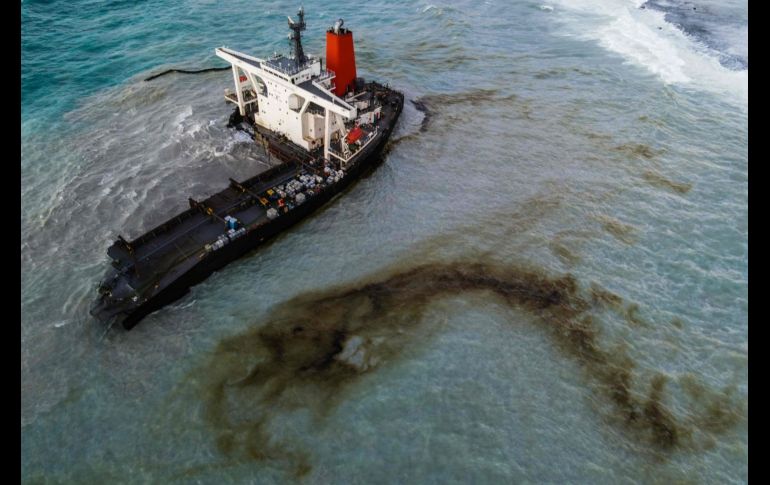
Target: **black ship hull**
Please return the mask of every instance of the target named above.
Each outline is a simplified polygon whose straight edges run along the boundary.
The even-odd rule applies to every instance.
[[[387,141],[383,139],[374,150],[357,164],[340,185],[339,190],[323,194],[310,200],[302,206],[287,214],[274,220],[263,228],[251,232],[245,237],[235,241],[218,251],[216,256],[207,259],[179,278],[167,288],[129,314],[122,322],[124,328],[131,329],[145,316],[185,296],[189,291],[191,287],[203,281],[215,271],[220,269],[252,250],[257,248],[309,216],[351,185],[355,180],[368,171],[376,167],[381,161],[380,155]]]
[[[118,320],[126,330],[131,329],[147,315],[183,297],[189,292],[191,287],[203,281],[214,272],[262,245],[312,214],[348,188],[362,176],[373,169],[381,163],[383,151],[388,141],[403,107],[403,96],[393,91],[389,91],[396,101],[391,101],[391,112],[379,138],[361,149],[355,156],[355,163],[351,164],[344,177],[332,187],[310,198],[304,203],[248,232],[242,237],[233,240],[217,251],[211,252],[193,264],[187,264],[188,268],[180,274],[173,276],[173,280],[162,285],[156,284],[157,290],[137,304],[120,306],[112,304],[103,295],[97,301],[92,309],[91,313],[101,320]],[[280,149],[285,148],[276,136],[266,132],[261,133],[272,147]]]

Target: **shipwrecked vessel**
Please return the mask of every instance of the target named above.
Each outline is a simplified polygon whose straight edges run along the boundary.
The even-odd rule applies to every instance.
[[[377,82],[366,82],[357,76],[352,32],[344,27],[341,18],[326,33],[326,66],[320,58],[304,54],[300,33],[305,30],[304,11],[300,8],[297,20],[289,19],[292,56],[277,55],[262,59],[223,47],[215,49],[216,55],[230,63],[235,90],[225,89],[225,101],[236,105],[229,124],[253,130],[254,140],[281,163],[246,180],[230,180],[227,188],[203,201],[189,200],[190,208],[138,237],[128,241],[121,236],[107,249],[112,264],[98,287],[98,295],[90,313],[102,321],[121,322],[124,328],[131,329],[146,315],[180,298],[209,275],[310,215],[376,165],[403,108],[403,94]]]

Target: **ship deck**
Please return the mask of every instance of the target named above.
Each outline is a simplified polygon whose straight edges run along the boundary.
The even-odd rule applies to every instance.
[[[264,137],[268,143],[271,153],[284,162],[239,183],[232,180],[227,188],[202,201],[190,200],[190,208],[150,230],[132,241],[126,241],[121,237],[107,249],[112,261],[113,268],[130,287],[140,292],[152,286],[163,285],[162,278],[171,273],[173,268],[198,255],[203,256],[207,251],[206,246],[215,243],[227,230],[225,216],[233,216],[249,231],[269,222],[267,212],[270,207],[278,209],[276,200],[269,200],[266,192],[304,173],[309,174],[323,170],[324,164],[320,162],[320,152],[309,153],[300,147],[256,125],[256,138]],[[370,133],[379,136],[375,126],[363,126],[362,131],[365,137]],[[390,124],[390,116],[385,116],[377,124]],[[326,162],[339,169],[339,162]]]
[[[108,254],[114,261],[114,266],[120,270],[134,269],[125,275],[133,287],[143,286],[152,280],[154,275],[161,275],[180,261],[188,258],[203,250],[204,246],[214,242],[225,230],[224,218],[229,215],[238,219],[243,226],[259,225],[268,221],[267,208],[262,206],[255,196],[263,194],[267,189],[284,183],[298,174],[302,169],[302,165],[297,163],[284,163],[257,176],[239,183],[250,192],[244,192],[232,184],[222,191],[200,202],[201,207],[210,208],[214,215],[209,215],[199,208],[191,208],[151,230],[139,238],[128,243],[132,251],[119,242],[112,245],[108,250]]]

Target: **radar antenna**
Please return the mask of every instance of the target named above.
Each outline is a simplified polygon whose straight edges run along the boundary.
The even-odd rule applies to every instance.
[[[344,24],[344,20],[340,18],[335,23],[333,27],[333,30],[335,34],[340,34],[340,30],[343,24]]]
[[[291,43],[293,57],[297,66],[304,64],[306,59],[301,42],[301,31],[305,30],[306,25],[304,19],[304,8],[300,7],[297,12],[298,22],[295,22],[288,16],[288,24],[291,31],[289,35],[289,39]]]

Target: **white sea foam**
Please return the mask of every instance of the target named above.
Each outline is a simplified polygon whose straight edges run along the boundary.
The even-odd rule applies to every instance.
[[[240,131],[236,131],[233,136],[233,138],[236,142],[241,143],[249,143],[253,141],[252,137],[248,134],[244,132]]]
[[[629,62],[642,67],[659,77],[664,83],[678,85],[719,94],[746,107],[748,100],[748,70],[738,71],[730,70],[720,64],[718,54],[665,21],[665,14],[651,9],[639,9],[644,0],[557,0],[563,8],[557,17],[565,26],[564,34],[592,40],[608,50],[621,55]],[[736,49],[740,50],[741,41],[736,38]]]

